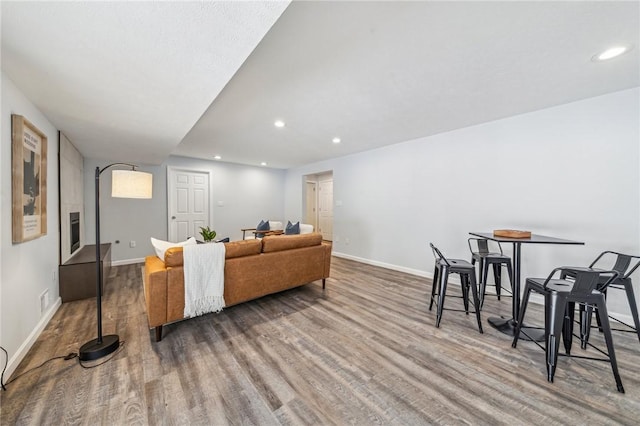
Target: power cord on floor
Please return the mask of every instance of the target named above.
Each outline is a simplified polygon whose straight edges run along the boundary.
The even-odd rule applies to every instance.
[[[53,357],[45,361],[39,365],[28,370],[22,373],[5,383],[4,380],[4,374],[8,365],[8,353],[1,345],[0,348],[5,354],[5,363],[0,376],[0,385],[3,391],[7,391],[6,386],[12,383],[21,377],[42,367],[53,360],[62,359],[66,361],[78,358],[78,363],[82,368],[89,369],[97,367],[102,365],[113,359],[116,355],[122,351],[125,341],[121,341],[118,350],[111,355],[109,358],[98,364],[88,366],[83,364],[76,352],[71,352],[66,355]]]
[[[8,354],[6,350],[0,346],[0,348],[5,354],[5,364],[1,374],[0,375],[0,385],[2,389],[2,390],[6,391],[6,388],[4,384],[4,380],[3,377],[8,364]]]

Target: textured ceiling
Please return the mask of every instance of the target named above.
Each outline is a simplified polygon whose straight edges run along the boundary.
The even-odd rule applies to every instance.
[[[132,161],[150,164],[163,162],[224,87],[287,6],[289,2],[2,2],[2,69],[49,119],[56,127],[64,132],[85,157]]]
[[[223,161],[255,165],[265,160],[270,167],[287,168],[434,134],[633,87],[640,85],[640,10],[638,2],[283,2],[2,3],[2,67],[6,73],[85,156],[159,164],[169,153],[207,159],[219,154]],[[592,63],[591,57],[612,43],[634,43],[630,53],[608,62]],[[272,126],[276,118],[287,122],[282,130]],[[330,141],[336,135],[343,140],[338,146]]]

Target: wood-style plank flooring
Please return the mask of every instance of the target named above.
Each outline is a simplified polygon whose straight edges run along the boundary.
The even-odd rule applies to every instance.
[[[155,343],[146,319],[141,280],[141,265],[114,266],[103,300],[104,334],[117,333],[126,345],[107,364],[85,370],[76,361],[56,360],[10,384],[0,395],[1,425],[64,424],[201,424],[205,425],[394,424],[412,425],[429,424],[548,424],[640,424],[640,344],[634,334],[615,332],[614,337],[625,394],[618,394],[609,363],[561,357],[554,383],[547,383],[543,352],[532,343],[520,341],[517,349],[511,348],[511,340],[486,324],[487,316],[510,313],[510,299],[487,298],[483,312],[484,335],[478,334],[474,316],[446,310],[440,329],[435,328],[435,311],[428,311],[429,280],[335,257],[325,291],[319,282],[165,327],[163,341]],[[14,377],[54,356],[77,352],[80,345],[95,337],[95,299],[64,303],[18,368]],[[532,305],[527,318],[543,320],[541,307]],[[602,347],[603,339],[595,329],[591,341]],[[447,307],[461,307],[461,300],[450,298]],[[577,344],[573,354],[584,353]]]

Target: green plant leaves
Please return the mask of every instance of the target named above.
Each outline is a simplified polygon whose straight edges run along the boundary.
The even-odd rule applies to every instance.
[[[200,227],[200,233],[204,241],[207,242],[213,241],[217,234],[215,230],[211,230],[208,225],[207,227]]]

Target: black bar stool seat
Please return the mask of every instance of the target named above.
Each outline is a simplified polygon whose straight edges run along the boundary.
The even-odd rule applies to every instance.
[[[469,312],[469,289],[471,289],[474,303],[474,312],[476,316],[479,332],[483,333],[480,314],[480,303],[478,295],[475,271],[475,267],[467,261],[459,259],[446,259],[437,247],[430,243],[435,259],[435,265],[429,309],[431,312],[434,302],[437,308],[436,319],[436,327],[439,327],[444,310],[450,310],[461,311],[454,309],[445,309],[444,304],[449,274],[459,274],[461,283],[464,311],[468,316]]]

